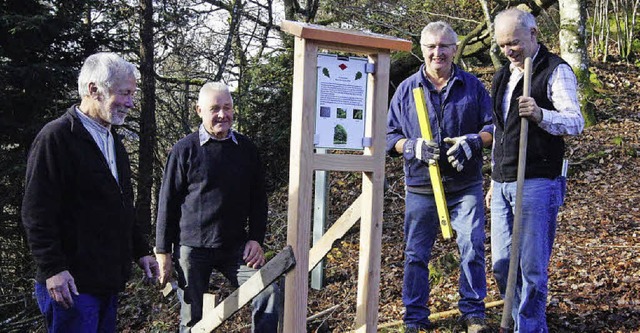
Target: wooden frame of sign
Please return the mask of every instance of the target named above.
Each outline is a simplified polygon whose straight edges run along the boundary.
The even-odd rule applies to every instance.
[[[354,328],[358,332],[376,332],[379,294],[385,158],[386,111],[387,111],[390,62],[390,50],[410,51],[412,45],[410,41],[388,36],[326,27],[284,20],[281,24],[282,30],[295,36],[292,112],[287,243],[293,247],[296,265],[285,277],[285,301],[283,329],[284,333],[306,332],[309,270],[320,260],[314,255],[322,250],[310,248],[310,230],[312,206],[313,178],[314,170],[363,172],[362,194],[358,200],[359,212],[351,212],[361,217],[357,298],[357,309]],[[340,51],[366,55],[375,68],[375,72],[368,75],[365,128],[365,137],[371,138],[371,145],[364,148],[363,155],[337,154],[315,154],[314,149],[314,125],[317,88],[317,57],[319,49]],[[344,230],[339,233],[327,232],[323,237],[322,244],[332,244],[335,239],[344,236],[345,226],[335,225],[341,221],[353,221],[353,218],[340,218],[331,228]]]

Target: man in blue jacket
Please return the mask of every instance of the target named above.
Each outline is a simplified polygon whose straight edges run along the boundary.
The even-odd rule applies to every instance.
[[[46,125],[35,138],[28,156],[25,187],[22,209],[22,218],[29,243],[37,268],[35,292],[40,309],[44,316],[48,332],[115,332],[118,295],[130,275],[132,258],[136,260],[149,280],[159,275],[145,232],[150,225],[135,220],[129,158],[114,126],[122,125],[134,102],[138,73],[135,66],[112,53],[98,53],[87,57],[78,76],[78,89],[82,103],[70,107],[64,115]]]
[[[187,332],[202,319],[203,294],[208,291],[210,277],[213,269],[220,271],[233,285],[238,286],[250,278],[265,262],[262,246],[265,237],[267,218],[267,201],[264,174],[257,147],[245,136],[231,129],[233,121],[233,101],[227,86],[221,82],[207,83],[201,88],[196,108],[197,114],[203,119],[199,129],[177,142],[172,149],[168,157],[159,197],[156,233],[156,254],[161,270],[160,284],[164,285],[171,275],[173,261],[176,267],[181,304],[180,332]],[[281,297],[278,284],[274,283],[253,299],[252,332],[277,332]]]
[[[485,225],[482,188],[482,148],[492,143],[491,102],[488,92],[477,78],[452,63],[456,52],[457,35],[449,25],[443,22],[431,22],[423,30],[421,36],[421,47],[425,62],[419,71],[402,82],[398,87],[390,103],[386,140],[387,152],[392,156],[403,156],[406,188],[404,234],[406,244],[402,298],[406,309],[404,320],[407,332],[415,332],[432,327],[428,319],[429,277],[428,265],[435,240],[440,231],[435,201],[428,169],[429,164],[438,161],[442,177],[448,207],[460,254],[459,307],[468,332],[481,332],[486,329],[484,324],[486,287],[484,246],[485,236],[484,229]],[[424,90],[434,140],[428,141],[423,139],[418,120],[412,90],[420,86]]]

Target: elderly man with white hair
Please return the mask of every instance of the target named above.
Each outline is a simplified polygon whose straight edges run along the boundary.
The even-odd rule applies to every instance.
[[[176,143],[169,154],[159,195],[156,234],[156,256],[160,265],[160,282],[163,286],[169,280],[174,264],[177,273],[181,307],[180,332],[190,332],[192,327],[203,317],[203,294],[208,290],[211,273],[215,269],[222,273],[234,286],[238,286],[250,278],[266,262],[262,246],[267,226],[267,197],[265,187],[265,177],[258,149],[248,138],[232,129],[234,117],[233,100],[228,88],[224,83],[211,82],[204,84],[200,91],[196,111],[202,120],[198,130],[188,135]],[[277,332],[281,302],[281,293],[278,284],[274,283],[253,299],[252,332]]]
[[[28,157],[22,217],[29,243],[36,265],[36,295],[48,332],[115,332],[118,297],[131,273],[131,262],[135,259],[150,280],[156,278],[159,272],[144,231],[149,229],[148,221],[135,221],[130,165],[127,153],[114,126],[121,125],[134,105],[138,72],[135,66],[113,53],[98,53],[87,57],[81,69],[78,80],[78,89],[81,100],[80,104],[71,106],[61,117],[45,125],[33,142]]]
[[[546,306],[548,275],[547,271],[556,229],[556,220],[559,208],[563,201],[566,179],[561,175],[565,146],[563,136],[579,134],[585,126],[577,96],[577,79],[570,66],[537,41],[539,32],[533,14],[514,8],[510,8],[498,14],[494,21],[496,42],[509,62],[496,73],[492,82],[493,116],[495,126],[491,191],[487,194],[487,201],[491,208],[491,249],[494,274],[502,295],[506,292],[514,221],[521,117],[529,120],[527,154],[522,200],[522,219],[519,267],[515,292],[513,315],[516,332],[548,332],[545,311]],[[531,93],[529,97],[522,96],[523,90],[524,62],[527,57],[532,58]]]

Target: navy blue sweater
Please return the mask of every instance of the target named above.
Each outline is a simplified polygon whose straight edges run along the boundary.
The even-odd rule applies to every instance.
[[[267,201],[264,183],[264,173],[257,148],[246,136],[234,132],[238,144],[230,139],[222,141],[210,140],[201,146],[199,142],[198,132],[194,132],[177,142],[168,156],[159,197],[156,232],[156,253],[172,253],[174,245],[209,248],[233,248],[249,240],[254,240],[262,244],[265,235],[267,216]]]

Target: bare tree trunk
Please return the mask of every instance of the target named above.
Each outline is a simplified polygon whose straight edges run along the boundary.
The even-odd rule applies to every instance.
[[[151,210],[151,199],[153,180],[153,175],[154,151],[156,142],[155,93],[154,54],[153,21],[153,13],[152,0],[142,0],[140,4],[141,20],[140,39],[141,37],[140,56],[141,88],[142,92],[140,124],[139,160],[136,205],[136,218],[144,224],[152,219]]]
[[[230,13],[230,18],[229,29],[223,52],[222,60],[220,61],[218,69],[213,81],[221,81],[224,74],[227,68],[227,63],[232,52],[233,46],[233,39],[239,28],[240,22],[242,18],[242,14],[243,6],[242,0],[233,0],[231,9]]]
[[[235,55],[238,77],[238,85],[236,89],[235,106],[236,104],[236,116],[234,120],[236,128],[240,133],[244,132],[244,118],[250,116],[250,111],[246,109],[245,97],[249,95],[247,89],[251,79],[247,77],[248,67],[247,50],[243,48],[242,39],[238,31],[234,35],[234,43],[233,48]]]
[[[599,2],[602,0],[596,0],[595,3],[593,12],[591,15],[592,18],[590,27],[591,33],[591,38],[590,42],[591,46],[591,57],[592,59],[597,58],[598,52],[598,45],[596,41],[596,37],[595,30],[597,25],[599,12]],[[589,13],[586,14],[589,15]]]
[[[600,31],[600,44],[602,47],[602,62],[607,62],[608,54],[608,42],[610,33],[610,29],[608,12],[608,8],[609,0],[601,0],[600,17],[601,22]]]
[[[631,11],[631,22],[627,22],[627,29],[628,27],[627,35],[627,47],[629,50],[629,57],[633,51],[633,44],[635,37],[635,31],[637,19],[638,11],[639,6],[640,8],[640,0],[635,1],[630,1],[630,3],[633,7]]]
[[[635,26],[637,11],[640,4],[639,0],[613,0],[613,8],[614,20],[616,31],[615,31],[618,53],[621,58],[628,62],[633,52],[633,43]]]
[[[297,0],[284,0],[285,20],[300,20],[308,23],[314,21],[320,4],[320,0],[312,0],[304,1],[304,6]]]
[[[586,4],[578,0],[559,0],[560,16],[560,24],[561,26],[559,36],[560,42],[561,56],[572,68],[576,75],[578,80],[581,109],[587,126],[595,124],[595,118],[593,110],[588,103],[588,99],[593,92],[589,79],[588,60],[585,31],[586,27],[585,19],[586,17]]]
[[[624,57],[623,51],[624,40],[623,42],[621,31],[622,31],[621,20],[620,15],[626,15],[626,13],[621,13],[621,8],[619,0],[613,0],[613,8],[614,20],[616,31],[616,43],[619,57]]]
[[[496,70],[500,68],[502,64],[499,57],[499,49],[496,43],[494,35],[494,28],[493,19],[490,12],[488,2],[487,0],[480,0],[487,25],[487,28],[489,32],[491,40],[491,44],[489,48],[489,54],[493,65]]]

